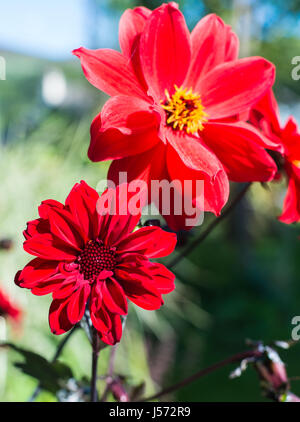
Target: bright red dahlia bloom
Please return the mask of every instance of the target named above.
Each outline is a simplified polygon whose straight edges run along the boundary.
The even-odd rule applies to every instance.
[[[200,20],[190,35],[183,16],[175,2],[161,5],[153,12],[143,7],[125,11],[120,22],[119,37],[122,53],[110,49],[89,50],[81,47],[73,52],[80,60],[85,75],[89,82],[112,97],[104,106],[102,112],[94,120],[91,127],[91,141],[88,154],[91,161],[113,160],[108,178],[118,183],[119,172],[128,172],[128,180],[141,179],[149,182],[153,180],[204,180],[204,210],[219,214],[228,198],[229,190],[228,179],[239,182],[272,180],[277,166],[264,149],[269,144],[249,125],[241,121],[245,114],[266,92],[274,82],[275,70],[272,64],[260,57],[238,59],[238,38],[217,15],[209,15]],[[185,228],[183,215],[164,215],[170,227],[175,230]],[[201,206],[194,191],[189,193],[194,204]]]
[[[40,218],[29,222],[24,233],[25,238],[24,249],[36,258],[29,262],[22,271],[17,272],[15,281],[18,286],[30,289],[34,295],[52,294],[53,299],[49,313],[49,322],[51,330],[54,334],[62,334],[69,330],[82,319],[85,310],[89,309],[91,320],[102,341],[112,345],[120,340],[122,333],[121,315],[127,315],[127,299],[144,309],[153,310],[160,308],[163,303],[162,296],[174,290],[174,275],[161,264],[151,262],[148,258],[159,258],[170,254],[176,246],[176,235],[164,231],[158,227],[145,227],[133,232],[141,215],[132,216],[128,211],[125,215],[115,215],[105,214],[99,205],[99,196],[96,191],[82,181],[73,187],[64,204],[53,200],[43,201],[39,208]],[[115,192],[117,202],[122,189],[128,188],[122,184],[116,191],[106,191],[105,195]]]
[[[22,314],[22,312],[17,306],[13,304],[8,296],[0,289],[0,316],[6,318],[8,317],[17,322],[19,322]]]
[[[278,158],[280,170],[283,170],[288,179],[288,189],[284,200],[282,213],[279,218],[280,221],[288,224],[300,221],[300,133],[296,122],[293,116],[289,117],[285,125],[281,126],[279,118],[279,109],[273,92],[270,90],[258,103],[251,112],[250,117],[251,123],[261,130],[264,135],[268,137],[272,141],[281,145],[277,150],[281,154]],[[277,177],[278,178],[281,176],[280,172]]]

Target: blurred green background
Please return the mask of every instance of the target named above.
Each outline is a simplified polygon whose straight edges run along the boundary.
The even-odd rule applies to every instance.
[[[92,48],[108,47],[118,48],[118,20],[125,8],[144,5],[152,9],[160,5],[160,1],[102,0],[71,0],[45,2],[12,0],[3,5],[0,20],[0,55],[6,59],[6,80],[0,80],[0,176],[1,184],[0,207],[0,238],[12,238],[15,247],[9,252],[0,251],[0,284],[24,310],[23,327],[17,329],[7,323],[7,334],[1,324],[0,336],[41,354],[50,360],[60,339],[50,333],[47,320],[50,297],[35,297],[28,291],[17,288],[13,282],[15,273],[30,259],[22,250],[22,234],[26,221],[36,218],[38,205],[43,199],[52,198],[63,201],[74,183],[83,179],[95,188],[98,181],[105,178],[109,163],[93,164],[87,158],[90,122],[107,97],[88,84],[81,71],[79,61],[71,56],[71,50],[82,45]],[[176,267],[177,290],[167,297],[163,308],[156,312],[142,311],[132,306],[122,341],[117,351],[116,370],[134,386],[145,380],[148,394],[234,353],[245,350],[245,338],[268,341],[291,338],[291,318],[300,313],[300,246],[298,225],[287,226],[277,222],[286,188],[284,181],[265,188],[257,184],[231,216],[202,244]],[[300,54],[300,1],[210,0],[183,0],[178,2],[191,29],[202,16],[210,12],[218,13],[238,33],[241,43],[241,56],[262,55],[277,65],[277,79],[275,87],[283,119],[292,113],[300,121],[300,83],[291,79],[292,58]],[[228,380],[231,367],[226,367],[165,398],[192,401],[253,401],[262,400],[256,375],[251,368],[239,379]],[[0,351],[0,401],[27,401],[37,382],[15,368],[13,363],[21,358],[14,352]],[[83,332],[78,331],[67,346],[61,359],[72,367],[76,377],[90,376],[91,358],[90,346]],[[281,354],[291,376],[300,376],[299,346]],[[109,349],[105,349],[100,357],[99,374],[105,374]],[[204,229],[200,226],[182,240],[189,241]],[[56,401],[55,397],[48,393],[42,393],[38,400]],[[294,392],[300,394],[300,382],[291,384]],[[206,215],[205,225],[214,217]],[[238,186],[232,186],[232,195]]]

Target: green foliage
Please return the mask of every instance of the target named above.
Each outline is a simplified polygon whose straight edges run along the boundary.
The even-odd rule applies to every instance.
[[[36,353],[10,343],[3,343],[0,347],[8,347],[13,350],[22,355],[24,362],[15,362],[14,365],[16,367],[26,374],[36,379],[39,383],[42,389],[51,392],[52,394],[56,394],[58,390],[63,388],[69,379],[73,377],[73,373],[69,366],[59,361],[52,363],[48,361],[42,356]]]
[[[153,393],[156,387],[177,381],[198,370],[245,348],[245,338],[268,341],[291,338],[291,318],[299,313],[300,293],[299,289],[300,259],[299,226],[287,226],[276,221],[286,187],[283,180],[282,184],[272,184],[271,192],[254,185],[248,199],[241,208],[176,268],[176,291],[166,297],[165,306],[157,312],[147,312],[131,306],[123,338],[116,355],[116,370],[133,387],[145,384],[145,395]],[[37,217],[37,207],[42,200],[52,198],[63,201],[75,182],[84,179],[93,187],[106,176],[109,163],[93,164],[87,158],[90,122],[103,103],[104,97],[84,80],[78,63],[53,64],[64,71],[74,90],[87,90],[91,102],[78,109],[70,108],[48,109],[40,100],[41,75],[52,64],[30,58],[17,58],[11,66],[13,72],[1,87],[1,109],[0,127],[4,143],[0,148],[0,172],[1,184],[0,207],[1,237],[11,237],[15,245],[12,251],[0,253],[0,282],[25,312],[23,328],[18,332],[8,329],[8,342],[17,341],[25,359],[16,369],[14,352],[1,349],[0,373],[4,374],[7,357],[7,378],[0,381],[4,394],[0,397],[0,401],[27,401],[36,385],[36,381],[32,376],[42,381],[39,371],[48,373],[51,380],[39,400],[52,401],[56,399],[53,393],[57,377],[67,378],[72,374],[78,380],[90,378],[91,360],[90,345],[83,331],[79,330],[66,347],[58,365],[49,364],[59,341],[58,337],[51,334],[48,326],[47,315],[51,297],[35,297],[28,291],[16,287],[13,282],[15,272],[28,262],[29,258],[22,250],[22,233],[26,222]],[[286,36],[286,18],[295,23],[298,15],[290,13],[300,9],[298,1],[252,2],[254,12],[263,4],[269,4],[275,13],[275,19],[259,32],[251,34],[251,54],[264,56],[277,65],[276,91],[284,105],[299,102],[300,84],[291,78],[291,57],[300,54],[299,36],[295,34]],[[173,395],[170,399],[196,401],[256,401],[261,399],[256,374],[251,370],[237,380],[228,380],[231,368],[227,367],[202,379]],[[206,12],[217,12],[231,24],[237,11],[232,9],[233,1],[205,0],[203,8],[197,0],[179,1],[191,25]],[[127,7],[144,5],[152,9],[159,5],[161,1],[110,0],[109,5],[122,11]],[[281,354],[288,365],[289,375],[299,375],[299,347]],[[98,371],[102,377],[107,372],[109,348],[105,348],[101,353]],[[190,233],[190,238],[197,235],[204,227],[199,227]],[[293,391],[300,394],[299,384],[294,384]],[[99,391],[103,391],[103,381],[98,381]],[[103,1],[94,2],[102,11]],[[205,225],[212,216],[205,216]],[[256,14],[251,20],[256,23]]]

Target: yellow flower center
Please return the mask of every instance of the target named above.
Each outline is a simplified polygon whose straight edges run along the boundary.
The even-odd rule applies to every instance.
[[[175,91],[171,97],[167,89],[165,92],[166,100],[161,100],[162,107],[166,112],[167,117],[166,120],[167,125],[169,125],[178,130],[184,130],[189,134],[193,134],[204,129],[203,125],[207,120],[207,115],[202,104],[200,95],[191,91],[193,90],[181,87],[179,89],[175,84]]]

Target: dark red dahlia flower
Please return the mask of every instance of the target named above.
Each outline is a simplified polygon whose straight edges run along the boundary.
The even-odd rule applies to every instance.
[[[162,5],[152,12],[142,7],[125,11],[120,22],[119,37],[122,53],[108,49],[90,50],[82,48],[73,51],[80,59],[84,73],[89,82],[112,97],[104,106],[102,112],[94,120],[91,127],[91,141],[88,154],[91,161],[113,160],[108,177],[118,183],[119,172],[128,172],[128,181],[136,179],[145,180],[149,185],[151,180],[190,181],[203,180],[204,190],[200,201],[193,188],[188,194],[194,205],[218,215],[228,198],[229,190],[228,178],[234,182],[271,181],[276,171],[276,165],[265,150],[269,143],[248,124],[242,121],[249,110],[270,88],[274,82],[275,70],[272,64],[260,57],[238,59],[238,38],[217,15],[209,15],[200,20],[190,35],[183,16],[175,2]],[[165,214],[158,203],[159,208],[171,228],[175,230],[186,228],[183,215]]]
[[[279,144],[277,151],[281,154],[277,156],[281,172],[277,176],[279,179],[283,170],[288,179],[288,189],[284,200],[282,213],[278,220],[288,224],[300,221],[300,133],[296,121],[291,115],[284,126],[281,126],[279,118],[279,111],[276,99],[271,89],[258,103],[251,112],[250,116],[250,120],[252,124],[261,130],[263,134],[267,137],[275,144]]]
[[[105,213],[101,207],[106,201],[99,203],[99,196],[96,191],[82,181],[73,187],[64,204],[53,200],[43,201],[39,208],[40,218],[29,222],[24,233],[25,238],[24,249],[36,258],[29,262],[22,271],[17,272],[15,283],[21,287],[28,288],[36,295],[52,294],[53,299],[49,313],[49,322],[51,330],[54,334],[62,334],[69,330],[82,319],[86,308],[90,313],[91,320],[102,341],[112,345],[120,340],[122,333],[121,317],[127,314],[127,298],[144,309],[153,310],[160,308],[163,303],[162,296],[174,290],[174,275],[161,264],[152,262],[148,259],[163,257],[171,253],[175,247],[176,235],[164,231],[158,227],[147,227],[133,231],[139,221],[140,213],[134,216],[127,211],[121,215],[118,206],[112,209],[118,212]],[[120,185],[115,191],[107,190],[100,199],[106,199],[113,193],[118,204],[121,200],[121,191],[127,189],[127,185]]]
[[[9,318],[10,318],[16,322],[19,322],[21,317],[22,313],[21,309],[11,302],[10,298],[1,290],[0,291],[0,317]]]

